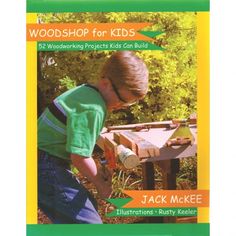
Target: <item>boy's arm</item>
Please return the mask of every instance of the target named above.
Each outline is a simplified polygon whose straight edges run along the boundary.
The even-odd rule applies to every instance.
[[[112,191],[111,182],[109,181],[105,181],[104,174],[102,171],[98,171],[97,167],[92,157],[82,157],[76,154],[71,154],[71,159],[73,164],[79,171],[83,176],[87,177],[89,181],[91,181],[96,187],[101,198],[108,198],[110,195]]]

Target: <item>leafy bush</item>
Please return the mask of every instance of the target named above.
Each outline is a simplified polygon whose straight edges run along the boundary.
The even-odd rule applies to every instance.
[[[177,176],[177,184],[179,188],[188,189],[196,189],[197,187],[197,159],[196,157],[193,157],[189,158],[184,158],[180,160],[180,171]]]
[[[147,96],[137,104],[127,109],[108,115],[107,124],[116,124],[133,123],[154,121],[188,117],[192,113],[196,113],[196,93],[197,88],[196,79],[196,13],[191,12],[187,13],[170,13],[166,12],[160,13],[113,13],[51,13],[38,15],[39,21],[44,23],[53,22],[124,22],[152,22],[153,25],[144,30],[157,30],[165,33],[155,39],[156,44],[165,48],[165,51],[136,51],[137,55],[141,57],[148,66],[150,77],[149,90]],[[99,77],[99,72],[101,67],[112,51],[54,51],[50,52],[40,52],[41,70],[41,77],[38,81],[38,85],[40,92],[39,100],[44,100],[42,109],[55,97],[70,88],[83,83],[94,83]]]

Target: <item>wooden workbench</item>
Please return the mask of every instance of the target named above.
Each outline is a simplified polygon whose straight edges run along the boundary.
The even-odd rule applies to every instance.
[[[169,130],[165,128],[152,128],[148,130],[141,130],[137,132],[133,131],[132,126],[130,131],[152,144],[159,149],[159,155],[151,157],[145,158],[140,159],[142,167],[143,183],[143,189],[147,190],[151,190],[155,189],[154,166],[156,164],[161,168],[163,177],[162,180],[164,189],[172,190],[176,190],[176,175],[179,171],[179,162],[180,158],[185,158],[189,157],[196,156],[197,152],[197,125],[190,125],[190,130],[194,137],[194,143],[191,145],[185,145],[181,146],[169,147],[165,146],[166,141],[169,139],[176,129]],[[113,133],[120,133],[128,131],[126,130],[114,130],[107,133],[106,128],[104,128],[97,142],[98,146],[104,150],[104,140],[107,138],[114,141],[113,138]],[[150,217],[148,222],[175,222],[175,217]],[[166,121],[167,124],[171,123],[171,121]],[[151,123],[144,123],[147,124],[153,124]],[[131,127],[128,124],[127,127]]]

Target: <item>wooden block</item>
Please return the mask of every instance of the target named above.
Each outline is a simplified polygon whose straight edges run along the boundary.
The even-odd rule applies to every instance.
[[[121,134],[125,135],[131,139],[132,139],[133,142],[137,143],[144,140],[144,139],[133,132],[129,131],[125,131],[121,133]]]
[[[125,132],[120,133],[120,140],[121,144],[126,145],[128,141],[129,142],[128,144],[130,149],[134,151],[134,149],[132,149],[134,145],[133,145],[134,143],[136,147],[135,151],[137,155],[141,158],[158,157],[160,154],[159,148],[136,134],[133,132],[129,131],[125,131]],[[122,142],[124,139],[126,143],[122,143]],[[124,137],[126,138],[123,138]]]
[[[113,135],[113,140],[118,144],[120,144],[120,133],[116,132],[114,132]]]
[[[136,143],[137,151],[137,153],[140,158],[144,158],[155,157],[160,155],[159,148],[155,146],[149,142],[145,140],[143,140]]]
[[[117,145],[118,147],[117,142],[116,144],[113,140],[106,138],[108,137],[105,137],[104,142],[104,149],[105,157],[108,163],[109,168],[114,169],[116,168],[117,158]]]
[[[120,133],[119,138],[120,144],[121,144],[133,151],[133,152],[137,154],[136,145],[137,144],[124,133]]]

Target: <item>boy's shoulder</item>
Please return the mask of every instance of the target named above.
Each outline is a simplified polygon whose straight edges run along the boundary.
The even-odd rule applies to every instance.
[[[68,111],[73,111],[82,112],[87,111],[97,113],[95,112],[106,114],[107,110],[105,102],[101,94],[98,89],[94,86],[89,84],[84,84],[67,91],[55,99],[55,102],[61,104],[64,109]]]

